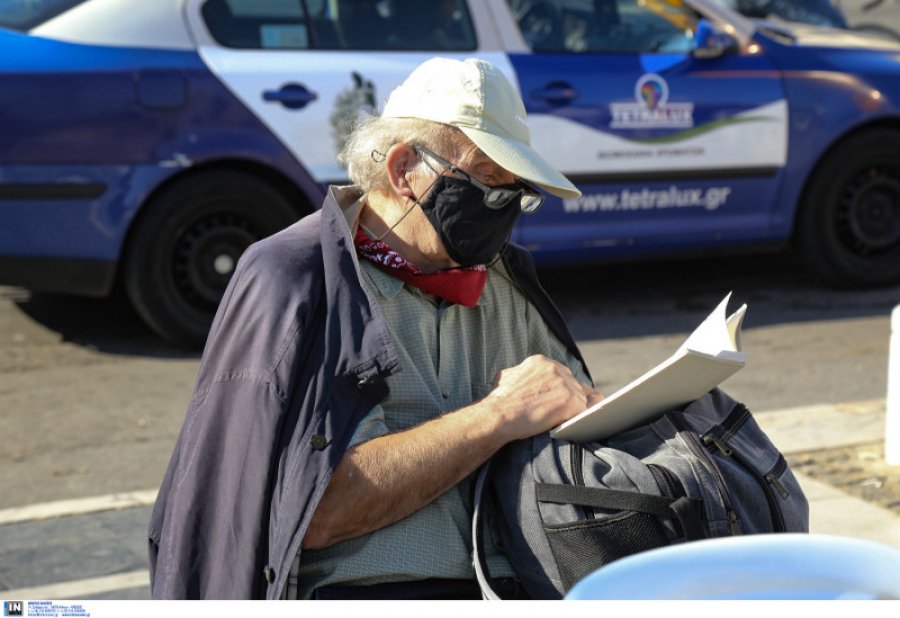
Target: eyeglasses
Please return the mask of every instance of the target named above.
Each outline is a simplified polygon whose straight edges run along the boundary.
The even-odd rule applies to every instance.
[[[416,151],[433,159],[453,173],[461,176],[484,193],[484,204],[488,209],[499,210],[504,208],[518,199],[521,211],[528,214],[536,212],[543,203],[544,197],[535,187],[517,178],[515,184],[494,187],[484,184],[457,166],[428,149],[421,146],[415,146]]]

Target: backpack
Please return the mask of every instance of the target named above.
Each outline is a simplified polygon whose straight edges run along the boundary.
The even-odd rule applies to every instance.
[[[672,411],[653,422],[618,434],[602,442],[576,443],[553,439],[546,433],[506,445],[480,470],[475,489],[473,527],[474,567],[485,598],[498,598],[492,591],[482,549],[485,518],[497,535],[496,540],[528,594],[534,599],[558,599],[587,574],[619,558],[666,545],[705,538],[776,532],[808,532],[808,503],[785,459],[762,431],[746,407],[717,388],[681,410]]]

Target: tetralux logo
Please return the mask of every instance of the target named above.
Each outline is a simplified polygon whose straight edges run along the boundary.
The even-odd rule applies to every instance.
[[[4,601],[3,606],[3,616],[24,616],[24,602],[20,601]]]
[[[690,128],[694,126],[693,115],[694,104],[689,102],[669,103],[669,85],[660,75],[649,73],[640,77],[635,85],[634,92],[634,102],[615,102],[610,104],[611,128],[630,129]]]

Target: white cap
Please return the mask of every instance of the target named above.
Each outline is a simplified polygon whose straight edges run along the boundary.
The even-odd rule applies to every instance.
[[[559,197],[574,198],[582,194],[576,187],[530,146],[530,137],[524,105],[516,90],[503,73],[491,63],[480,59],[455,60],[444,58],[433,58],[418,66],[402,84],[392,91],[381,114],[385,117],[424,119],[457,127],[493,161],[516,176],[531,182]]]

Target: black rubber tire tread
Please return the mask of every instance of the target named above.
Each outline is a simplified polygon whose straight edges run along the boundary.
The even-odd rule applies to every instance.
[[[233,170],[205,170],[190,175],[165,188],[144,206],[137,219],[124,254],[122,277],[127,294],[137,313],[157,333],[172,343],[188,348],[197,348],[204,343],[227,278],[212,285],[192,286],[191,277],[176,274],[190,269],[184,265],[193,262],[179,257],[191,252],[189,237],[211,231],[231,236],[229,247],[234,250],[234,262],[250,242],[266,237],[293,223],[303,214],[304,209],[291,204],[285,196],[265,180],[250,173]]]
[[[879,210],[885,211],[889,226],[900,225],[900,190],[900,163],[900,131],[892,129],[868,129],[848,138],[827,155],[815,172],[808,186],[798,214],[795,238],[800,257],[811,271],[830,284],[849,287],[876,287],[900,283],[900,241],[880,247],[854,232],[852,220],[860,215],[858,207],[854,213],[854,197],[858,197],[867,184],[880,183],[883,198]]]

